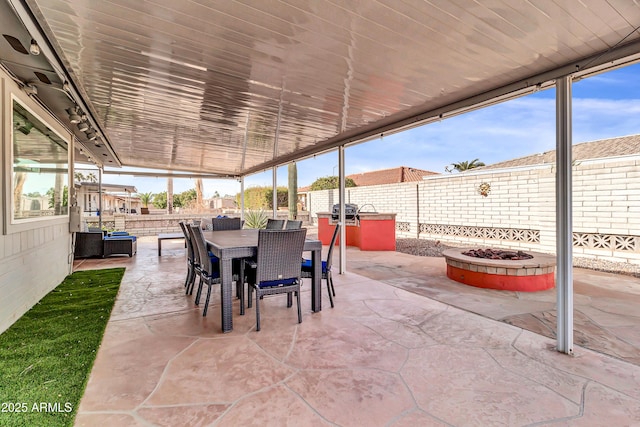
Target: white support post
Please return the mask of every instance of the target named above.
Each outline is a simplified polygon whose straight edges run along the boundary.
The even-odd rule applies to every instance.
[[[240,203],[240,211],[241,209],[240,215],[241,221],[244,222],[245,201],[244,186],[244,177],[240,177],[240,196],[241,194]]]
[[[573,354],[573,292],[572,249],[572,121],[571,108],[572,96],[571,77],[567,76],[557,80],[556,85],[556,238],[557,264],[556,285],[557,293],[557,351],[568,354]]]
[[[339,162],[338,166],[339,172],[339,202],[340,206],[339,217],[339,221],[341,225],[341,230],[339,240],[340,255],[339,262],[339,274],[343,274],[346,273],[346,228],[345,223],[346,219],[345,204],[345,149],[344,145],[339,147],[338,153],[339,155]]]
[[[272,202],[273,203],[272,218],[277,218],[277,207],[278,209],[277,202],[277,167],[273,167],[272,172],[272,187],[273,191]]]
[[[99,192],[98,209],[99,213],[98,218],[99,222],[98,225],[101,230],[102,228],[102,219],[103,209],[102,202],[103,200],[102,181],[103,174],[102,167],[98,167],[98,178],[99,184],[98,188]]]

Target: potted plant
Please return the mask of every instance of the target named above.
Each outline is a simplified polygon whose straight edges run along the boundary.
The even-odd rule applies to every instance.
[[[150,192],[146,192],[148,193],[143,193],[139,194],[139,197],[141,201],[143,206],[141,209],[141,214],[149,214],[149,210],[148,205],[152,200],[154,195]]]

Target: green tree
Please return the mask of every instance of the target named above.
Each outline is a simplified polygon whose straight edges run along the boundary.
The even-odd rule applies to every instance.
[[[83,173],[79,172],[75,172],[74,175],[74,177],[75,181],[80,182],[84,182],[86,179],[85,175]]]
[[[310,189],[313,191],[323,190],[330,189],[335,189],[339,187],[339,176],[328,176],[316,179],[311,185]],[[345,177],[345,187],[356,187],[355,182],[351,178]]]
[[[55,191],[54,187],[52,187],[46,192],[46,196],[48,196],[48,206],[50,209],[55,207]],[[62,205],[63,207],[68,206],[68,186],[65,185],[63,188],[62,201]]]
[[[154,195],[152,203],[154,207],[158,208],[159,209],[166,209],[167,207],[167,193],[166,191],[164,192],[158,193]]]
[[[288,192],[286,187],[277,187],[277,204],[278,208],[283,207],[288,207]],[[269,187],[265,193],[265,201],[268,209],[273,209],[273,189]]]
[[[477,158],[471,161],[465,161],[457,163],[453,163],[450,165],[445,167],[445,172],[452,172],[455,170],[461,172],[479,167],[486,165]]]
[[[255,186],[245,189],[244,194],[245,205],[245,209],[254,210],[266,209],[272,205],[271,200],[272,200],[271,195],[273,194],[270,187],[264,186]],[[240,201],[241,195],[239,192],[236,196],[236,202],[237,206],[241,205]],[[269,196],[267,196],[267,192],[269,192]]]
[[[174,194],[174,198],[173,205],[175,207],[181,207],[185,208],[195,203],[197,199],[197,192],[195,188],[194,189],[190,189],[178,194]]]
[[[89,173],[85,176],[87,177],[85,177],[88,182],[90,182],[94,183],[98,181],[98,179],[94,173],[92,172]]]

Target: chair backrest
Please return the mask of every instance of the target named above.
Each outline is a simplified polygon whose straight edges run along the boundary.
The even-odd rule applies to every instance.
[[[189,235],[191,244],[193,252],[193,261],[196,266],[200,267],[201,263],[199,249],[196,242],[195,235],[193,230],[196,228],[200,229],[200,226],[195,224],[185,224],[186,229]]]
[[[300,229],[302,225],[302,221],[300,220],[287,220],[286,224],[285,225],[285,229],[289,230],[294,229]]]
[[[327,255],[326,266],[327,271],[330,270],[332,263],[332,255],[335,244],[336,241],[340,231],[341,225],[340,223],[337,223],[332,237],[330,243]]]
[[[191,238],[190,234],[187,229],[187,224],[183,221],[179,221],[179,225],[185,237],[186,244],[187,248],[187,257],[189,261],[194,262],[194,250],[192,245]]]
[[[238,230],[242,228],[242,223],[240,218],[213,218],[212,221],[213,231],[234,230]]]
[[[274,219],[272,218],[268,218],[267,222],[266,229],[271,230],[282,230],[284,226],[285,220]]]
[[[207,251],[207,246],[202,229],[198,226],[190,225],[193,235],[193,240],[197,249],[199,256],[199,264],[201,269],[208,275],[213,275],[214,269]]]
[[[257,262],[256,279],[258,284],[267,281],[273,281],[283,279],[300,278],[301,273],[300,260],[301,260],[307,231],[306,229],[292,230],[264,230],[259,230],[259,234],[257,252]]]

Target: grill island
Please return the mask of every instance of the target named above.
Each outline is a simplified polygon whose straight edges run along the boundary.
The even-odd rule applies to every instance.
[[[358,206],[354,204],[345,204],[346,219],[344,229],[346,233],[346,244],[349,246],[355,246],[364,251],[395,251],[396,247],[395,224],[396,213],[390,213],[366,212],[358,209]],[[334,228],[338,221],[339,215],[339,205],[334,205],[331,212],[318,212],[318,236],[323,245],[329,245]],[[372,205],[364,205],[364,207]]]

